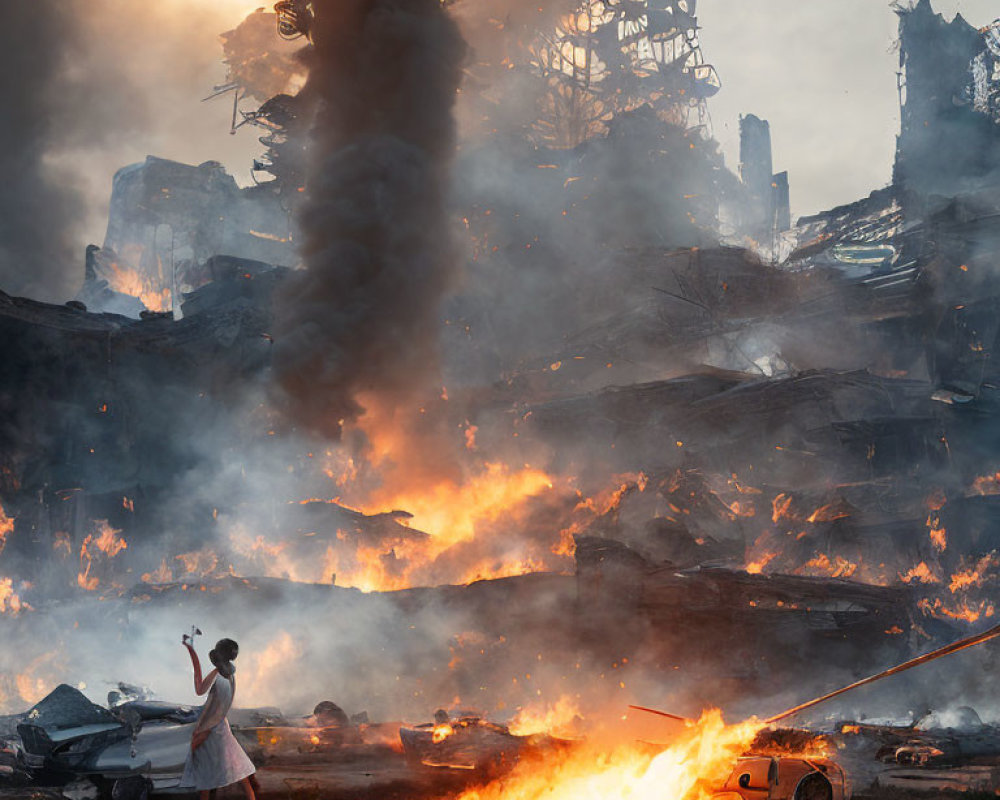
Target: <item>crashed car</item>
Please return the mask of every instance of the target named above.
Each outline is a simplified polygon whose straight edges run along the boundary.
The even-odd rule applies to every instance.
[[[821,758],[749,756],[738,759],[732,772],[721,789],[712,795],[712,800],[850,800],[851,790],[845,771],[838,765],[830,760]]]
[[[401,727],[399,733],[405,757],[410,765],[446,769],[476,771],[486,774],[494,774],[511,769],[526,752],[564,746],[569,744],[546,734],[534,734],[527,736],[513,735],[506,726],[490,722],[475,711],[463,710],[452,714],[439,710],[433,722]]]
[[[875,755],[881,762],[908,767],[951,767],[1000,757],[1000,727],[983,723],[977,712],[968,706],[964,706],[945,714],[931,712],[918,719],[911,725],[900,727],[859,723],[842,723],[841,732],[865,735],[875,739],[881,745]]]
[[[20,718],[16,725],[20,761],[34,786],[62,786],[81,779],[88,780],[117,800],[140,800],[149,793],[190,792],[180,784],[195,725],[202,708],[143,699],[128,700],[108,709],[93,703],[74,687],[61,685]],[[258,764],[288,753],[318,752],[348,743],[358,736],[359,726],[334,704],[324,700],[312,714],[297,723],[284,719],[276,709],[234,709],[229,713],[234,733],[253,761]]]
[[[73,687],[62,684],[25,714],[16,728],[25,766],[37,784],[59,786],[82,777],[90,778],[98,786],[112,789],[116,797],[134,796],[148,789],[158,790],[178,788],[191,739],[192,727],[197,721],[202,708],[144,700],[129,701],[110,709],[94,704]]]
[[[366,711],[350,716],[332,701],[326,700],[317,704],[312,714],[295,723],[289,722],[279,717],[262,717],[258,712],[255,719],[234,719],[234,733],[254,763],[260,763],[292,753],[314,753],[349,745],[363,744],[363,726],[369,725]]]

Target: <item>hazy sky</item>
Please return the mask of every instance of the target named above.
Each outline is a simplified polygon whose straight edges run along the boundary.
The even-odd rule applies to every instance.
[[[82,80],[99,81],[105,85],[109,108],[94,111],[101,116],[90,124],[115,133],[87,141],[76,140],[73,146],[49,154],[55,163],[66,165],[77,175],[90,201],[81,234],[87,240],[80,245],[80,265],[86,242],[103,243],[113,173],[120,167],[140,161],[150,154],[194,164],[218,159],[243,182],[248,181],[251,157],[262,149],[251,129],[229,136],[232,107],[232,94],[207,102],[201,102],[227,76],[218,35],[235,27],[250,12],[266,3],[247,0],[75,0],[86,9],[79,21],[90,43],[84,63],[76,65]]]
[[[697,9],[702,30],[700,37],[705,60],[716,65],[724,88],[708,103],[715,135],[722,144],[728,166],[735,171],[738,164],[738,118],[741,113],[753,113],[770,121],[775,171],[789,170],[793,218],[858,199],[889,183],[899,117],[897,83],[898,55],[895,49],[897,17],[887,0],[700,0]],[[984,26],[1000,16],[998,0],[932,0],[934,8],[950,20],[958,11],[973,25]]]
[[[897,20],[887,0],[701,0],[698,6],[704,55],[717,67],[723,83],[722,92],[709,103],[715,134],[722,144],[731,169],[738,165],[738,115],[750,111],[771,121],[775,169],[790,171],[793,214],[810,213],[856,199],[889,182],[898,117],[896,82],[897,56],[893,50]],[[228,99],[199,102],[226,75],[216,34],[235,25],[259,3],[245,0],[171,0],[123,14],[120,0],[104,0],[93,5],[94,41],[106,42],[106,14],[113,7],[130,35],[114,36],[114,47],[97,46],[93,60],[142,101],[125,120],[105,119],[108,126],[124,123],[128,132],[109,141],[52,156],[75,166],[92,199],[85,231],[87,241],[102,242],[113,170],[151,154],[196,163],[210,159],[220,160],[242,183],[247,181],[251,156],[261,149],[251,128],[230,137],[228,129],[231,108]],[[950,17],[958,10],[974,25],[986,25],[1000,14],[998,0],[934,0],[935,7]]]

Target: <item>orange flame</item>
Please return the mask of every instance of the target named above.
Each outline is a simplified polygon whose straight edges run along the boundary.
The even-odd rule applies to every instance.
[[[835,578],[851,578],[858,570],[858,565],[838,555],[831,559],[827,554],[819,554],[812,559],[805,563],[798,571],[802,574],[814,576],[823,576]]]
[[[987,579],[987,571],[1000,565],[1000,558],[995,551],[982,557],[972,566],[954,573],[951,577],[949,588],[952,594],[962,590],[982,586]]]
[[[149,310],[159,312],[170,311],[172,304],[172,296],[169,288],[162,288],[159,281],[149,276],[144,276],[131,267],[123,266],[116,262],[111,262],[107,265],[108,271],[105,275],[111,288],[118,292],[138,298]]]
[[[977,603],[967,600],[962,600],[954,606],[948,606],[939,598],[935,598],[933,602],[925,598],[918,602],[918,606],[925,615],[970,623],[974,623],[984,616],[988,618],[995,615],[995,606],[986,600],[982,600]]]
[[[761,725],[753,720],[730,726],[725,725],[718,710],[706,711],[699,720],[686,727],[669,747],[653,757],[633,746],[623,746],[610,753],[600,752],[584,747],[569,752],[553,763],[547,760],[543,769],[529,762],[521,762],[504,780],[464,791],[457,800],[578,800],[582,797],[622,800],[643,797],[667,797],[673,800],[705,800],[725,782],[737,757],[750,743]]]
[[[14,681],[17,693],[22,701],[29,704],[36,703],[48,694],[59,681],[58,675],[62,672],[60,660],[62,656],[61,650],[55,650],[39,655],[27,663],[23,671],[15,676]]]
[[[19,613],[23,610],[30,610],[31,606],[21,600],[14,588],[13,579],[4,577],[0,579],[0,614],[10,613],[15,615]]]
[[[947,502],[947,498],[943,490],[939,488],[932,491],[925,500],[926,507],[931,511],[938,511],[943,508]]]
[[[758,558],[746,564],[745,571],[751,574],[760,574],[767,565],[778,556],[778,552],[766,552]]]
[[[735,501],[727,505],[729,510],[734,517],[747,518],[751,518],[756,516],[756,504],[752,501]]]
[[[779,493],[772,501],[772,521],[776,523],[783,518],[790,518],[790,509],[792,502],[792,497],[784,493]]]
[[[0,553],[2,553],[5,546],[7,537],[13,532],[15,520],[6,514],[2,506],[0,506]]]
[[[97,534],[91,534],[86,537],[81,547],[80,556],[80,570],[77,576],[77,582],[80,587],[88,591],[92,591],[98,588],[100,582],[97,577],[90,574],[95,563],[95,559],[99,562],[106,562],[116,556],[123,550],[127,548],[127,542],[119,537],[121,531],[111,528],[107,520],[95,521],[99,529]]]
[[[1000,494],[1000,470],[995,473],[975,478],[969,492],[978,495],[993,495]]]
[[[530,706],[520,709],[510,722],[508,728],[512,734],[522,736],[540,733],[556,733],[565,732],[580,715],[580,709],[577,700],[568,695],[562,695],[555,704],[543,704],[539,706]]]
[[[412,515],[412,526],[432,535],[437,554],[454,544],[474,539],[478,524],[495,521],[514,506],[553,487],[550,477],[542,471],[528,467],[515,471],[500,462],[485,463],[482,471],[463,482],[445,479],[421,489],[400,492],[386,491],[377,492],[362,510],[371,513],[403,508]]]
[[[454,728],[449,724],[434,725],[432,736],[432,742],[436,744],[443,741],[454,734]]]
[[[850,515],[841,506],[835,503],[831,503],[816,509],[812,513],[807,519],[808,523],[824,522],[828,522],[847,517]]]
[[[198,550],[180,554],[174,557],[174,560],[181,562],[184,576],[201,577],[208,577],[216,574],[220,559],[217,553],[213,550],[204,547]]]
[[[937,583],[941,580],[928,565],[923,560],[906,572],[900,574],[900,580],[906,583]]]
[[[574,518],[568,526],[560,530],[558,543],[551,549],[555,555],[572,556],[575,551],[575,536],[584,532],[593,521],[617,509],[630,489],[635,488],[640,492],[644,492],[648,483],[648,478],[643,472],[617,475],[611,481],[612,487],[593,496],[581,499],[576,505],[573,511]]]

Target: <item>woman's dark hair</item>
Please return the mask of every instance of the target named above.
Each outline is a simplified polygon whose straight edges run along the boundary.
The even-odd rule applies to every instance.
[[[209,656],[212,663],[224,677],[228,678],[232,676],[234,669],[231,662],[238,656],[239,649],[238,645],[234,640],[227,638],[223,638],[217,642],[214,649],[210,651]]]

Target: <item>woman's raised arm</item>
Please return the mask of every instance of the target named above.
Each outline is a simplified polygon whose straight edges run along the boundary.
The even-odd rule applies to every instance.
[[[194,689],[197,695],[204,695],[211,687],[217,674],[217,670],[213,669],[207,676],[202,676],[200,661],[198,656],[192,645],[185,642],[187,648],[191,659],[194,673]]]

